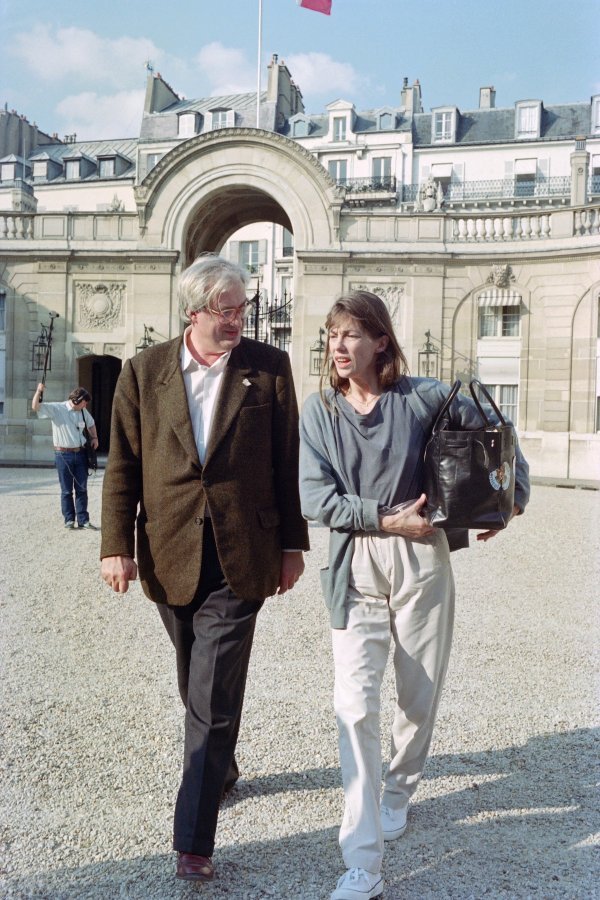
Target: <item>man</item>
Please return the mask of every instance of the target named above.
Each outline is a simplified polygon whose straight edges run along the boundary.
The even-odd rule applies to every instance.
[[[63,515],[65,528],[71,530],[75,529],[75,519],[80,528],[95,530],[89,519],[87,486],[88,474],[88,466],[85,446],[84,427],[88,430],[93,448],[97,450],[98,442],[94,419],[86,409],[92,397],[83,387],[78,387],[71,392],[65,402],[43,402],[44,384],[39,383],[32,399],[32,408],[39,418],[48,418],[51,422],[56,465],[61,491],[61,510]]]
[[[114,396],[110,451],[104,480],[102,530],[102,577],[116,592],[125,592],[137,573],[134,552],[137,537],[137,559],[143,591],[156,605],[176,650],[179,689],[186,705],[183,775],[176,803],[173,847],[178,853],[176,875],[186,880],[209,881],[214,877],[213,854],[219,804],[235,750],[256,616],[266,597],[292,588],[304,569],[302,550],[308,550],[308,531],[300,511],[298,484],[298,413],[288,355],[277,349],[242,337],[243,323],[250,307],[245,294],[248,272],[217,256],[203,255],[180,276],[179,307],[189,324],[182,336],[149,349],[125,363]]]

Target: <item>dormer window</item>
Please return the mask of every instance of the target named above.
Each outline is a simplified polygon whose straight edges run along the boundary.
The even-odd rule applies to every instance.
[[[381,112],[378,117],[377,124],[378,130],[390,130],[394,127],[393,124],[393,117],[391,112]]]
[[[187,138],[195,136],[198,132],[198,118],[197,113],[193,112],[179,114],[178,119],[178,137]]]
[[[67,180],[76,180],[80,178],[80,160],[67,160],[65,168],[65,176]]]
[[[235,123],[235,114],[233,109],[216,109],[211,111],[211,130],[230,127],[234,127]]]
[[[48,163],[46,159],[41,161],[33,161],[33,178],[41,180],[47,179],[48,167]]]
[[[305,119],[298,119],[292,122],[292,137],[307,137],[309,133],[309,122]]]
[[[99,177],[104,178],[114,177],[115,173],[115,157],[108,157],[99,159]]]
[[[600,95],[592,97],[592,107],[591,130],[592,134],[600,134]]]
[[[449,108],[447,109],[439,109],[433,111],[432,122],[432,143],[452,142],[455,141],[457,112],[456,108]]]
[[[519,139],[534,139],[539,138],[540,134],[541,110],[541,101],[527,101],[516,104],[516,137]]]
[[[337,117],[337,116],[333,118],[333,142],[340,142],[346,140],[346,117]]]
[[[13,161],[9,163],[2,163],[0,166],[0,181],[5,182],[15,181],[15,175],[16,165]]]

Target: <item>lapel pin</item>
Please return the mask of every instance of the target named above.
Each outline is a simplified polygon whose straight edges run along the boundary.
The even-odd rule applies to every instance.
[[[251,382],[246,378],[243,379],[243,384],[246,386],[251,386]]]

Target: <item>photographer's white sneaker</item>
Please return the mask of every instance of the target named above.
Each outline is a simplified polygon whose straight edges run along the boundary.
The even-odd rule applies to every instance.
[[[383,891],[383,880],[380,873],[373,873],[359,867],[355,867],[348,870],[338,881],[337,887],[330,896],[330,900],[370,900],[381,895]]]
[[[408,803],[397,812],[386,806],[381,805],[380,815],[384,841],[391,841],[396,839],[403,835],[406,830],[407,826]]]

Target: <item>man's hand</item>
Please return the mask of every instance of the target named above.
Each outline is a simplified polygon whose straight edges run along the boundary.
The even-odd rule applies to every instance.
[[[280,572],[279,585],[277,593],[280,595],[292,588],[301,576],[304,570],[304,563],[302,551],[284,551],[282,554],[282,559]]]
[[[476,538],[477,541],[483,541],[485,542],[491,538],[495,537],[501,530],[488,530],[478,534]],[[515,504],[509,521],[510,522],[512,518],[520,514],[521,510],[519,506]]]
[[[129,586],[129,582],[137,579],[137,566],[133,558],[126,556],[110,556],[101,560],[101,577],[115,592],[122,593],[126,593]]]
[[[427,501],[425,493],[421,495],[413,504],[397,512],[380,516],[380,527],[382,531],[399,535],[411,539],[417,539],[432,535],[435,530],[420,513]]]

